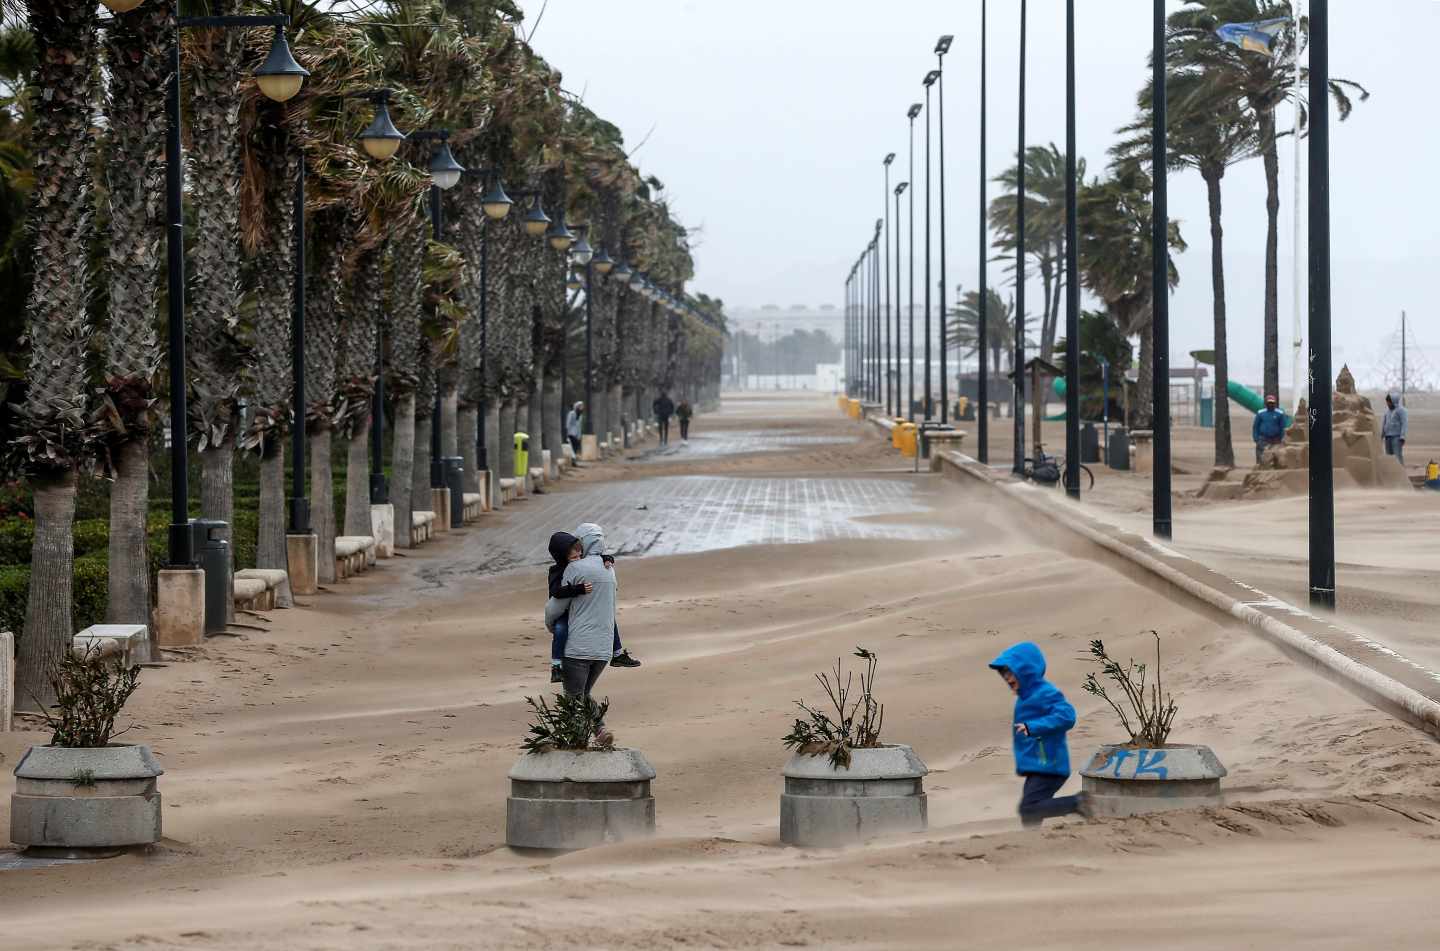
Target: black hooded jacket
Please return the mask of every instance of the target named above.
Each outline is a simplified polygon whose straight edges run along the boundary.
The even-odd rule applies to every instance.
[[[568,553],[578,541],[577,537],[567,532],[556,532],[551,537],[548,548],[555,563],[549,568],[548,579],[549,597],[563,599],[582,596],[585,592],[582,584],[565,585],[561,583],[569,560]]]

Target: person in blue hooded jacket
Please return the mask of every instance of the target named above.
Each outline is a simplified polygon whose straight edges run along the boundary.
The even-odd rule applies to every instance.
[[[1080,812],[1080,796],[1055,796],[1069,778],[1070,766],[1066,734],[1076,723],[1075,710],[1058,688],[1044,679],[1047,664],[1041,650],[1034,643],[1022,642],[1005,649],[989,666],[1000,674],[1017,698],[1014,706],[1012,742],[1017,774],[1025,778],[1018,810],[1023,827],[1037,827],[1046,819]]]

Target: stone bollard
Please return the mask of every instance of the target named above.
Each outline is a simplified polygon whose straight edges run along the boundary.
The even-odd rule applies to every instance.
[[[0,632],[0,734],[12,730],[14,706],[15,682],[15,640],[13,632]]]
[[[507,801],[506,843],[511,847],[556,850],[578,850],[610,842],[653,835],[655,828],[655,803],[649,786],[656,773],[640,751],[625,749],[562,751],[522,755],[510,772],[511,793]]]
[[[600,454],[599,443],[595,434],[581,435],[581,449],[580,460],[583,462],[598,462],[600,459]]]
[[[156,604],[153,615],[153,626],[156,646],[167,647],[192,646],[200,643],[204,633],[205,608],[204,571],[199,568],[163,568],[157,573]]]
[[[1091,817],[1123,817],[1169,810],[1223,805],[1220,781],[1228,772],[1209,747],[1177,744],[1159,750],[1110,745],[1100,747],[1081,770],[1082,788],[1086,795],[1085,812]]]
[[[785,790],[781,797],[780,834],[782,843],[799,846],[837,847],[860,842],[880,835],[922,831],[928,826],[928,808],[922,780],[929,770],[909,746],[897,744],[868,749],[854,749],[849,769],[836,769],[826,755],[794,755],[784,768]]]
[[[439,488],[431,487],[431,509],[435,514],[435,519],[432,527],[434,532],[442,534],[451,530],[450,517],[451,509],[449,488]]]
[[[370,515],[372,534],[376,542],[374,553],[377,558],[393,558],[395,546],[395,515],[393,503],[371,504]]]
[[[318,537],[312,533],[303,535],[293,534],[286,534],[287,567],[292,595],[315,595],[318,590],[318,558],[319,552]]]

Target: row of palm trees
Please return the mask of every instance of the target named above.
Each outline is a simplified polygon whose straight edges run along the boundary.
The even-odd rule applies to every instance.
[[[273,103],[248,79],[268,51],[269,30],[186,29],[181,60],[186,145],[187,333],[190,426],[201,463],[200,514],[235,524],[235,458],[240,451],[260,454],[258,565],[285,568],[284,438],[292,426],[290,328],[296,271],[294,183],[302,164],[306,175],[306,431],[310,448],[312,523],[321,540],[320,570],[332,570],[335,534],[369,534],[369,433],[378,341],[382,341],[393,438],[391,489],[398,544],[409,544],[412,503],[428,507],[431,407],[440,398],[443,454],[464,455],[472,473],[481,405],[490,448],[508,447],[512,432],[553,430],[567,350],[584,329],[579,295],[590,295],[598,431],[614,427],[629,401],[681,382],[719,380],[722,302],[684,294],[694,270],[686,230],[669,211],[661,182],[629,162],[620,132],[563,89],[561,76],[528,46],[519,10],[505,0],[388,0],[357,5],[289,0],[199,0],[185,14],[287,13],[295,58],[311,73],[298,96]],[[103,21],[92,0],[0,0],[4,36],[29,49],[32,69],[13,83],[0,126],[28,150],[22,185],[29,197],[25,248],[29,263],[23,401],[16,409],[8,459],[33,488],[36,526],[29,602],[20,647],[19,694],[44,698],[46,673],[71,636],[72,527],[78,476],[97,467],[112,478],[108,621],[147,623],[152,599],[146,540],[151,445],[160,433],[164,350],[158,330],[164,292],[164,111],[174,10],[165,0],[117,0]],[[472,172],[443,197],[449,227],[437,241],[428,234],[429,145],[405,141],[391,161],[375,161],[356,140],[373,107],[354,93],[388,88],[390,112],[401,129],[447,128],[455,157]],[[503,180],[528,211],[586,227],[590,243],[647,277],[655,299],[597,275],[567,292],[570,263],[562,245],[533,237],[516,219],[488,220],[481,206],[488,188]],[[345,513],[332,510],[331,442],[348,442]],[[660,306],[662,293],[693,306]]]
[[[1280,112],[1302,88],[1307,71],[1301,62],[1308,35],[1308,20],[1279,29],[1271,53],[1243,49],[1220,39],[1216,31],[1222,24],[1291,19],[1295,15],[1289,0],[1191,0],[1168,18],[1166,58],[1168,167],[1171,171],[1196,170],[1206,184],[1210,239],[1216,401],[1215,424],[1216,466],[1234,466],[1226,388],[1228,320],[1223,257],[1222,182],[1229,167],[1258,156],[1264,162],[1267,226],[1262,321],[1265,393],[1279,392],[1278,268],[1279,186],[1278,139],[1305,133],[1308,103],[1298,102],[1299,127],[1285,128]],[[1141,424],[1149,423],[1152,308],[1150,170],[1153,90],[1149,83],[1137,94],[1138,118],[1120,130],[1104,176],[1086,182],[1083,158],[1076,163],[1082,183],[1078,201],[1080,273],[1085,288],[1096,296],[1123,334],[1140,336],[1138,400]],[[1052,144],[1026,149],[1026,251],[1041,279],[1043,290],[1037,345],[1042,359],[1054,353],[1063,285],[1065,155]],[[1012,167],[997,179],[1006,190],[988,209],[998,256],[1013,265],[1016,234],[1016,169]],[[998,299],[987,311],[988,340],[997,361],[1004,340],[1013,343],[1014,315]],[[962,300],[950,330],[951,340],[973,352],[979,300]],[[1341,121],[1352,113],[1352,96],[1365,100],[1369,92],[1352,80],[1334,79],[1329,88]],[[1186,250],[1178,223],[1170,222],[1170,252]],[[1172,290],[1180,276],[1171,262],[1170,283]]]

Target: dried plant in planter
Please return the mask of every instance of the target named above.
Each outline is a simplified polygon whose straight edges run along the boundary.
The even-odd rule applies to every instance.
[[[84,653],[66,652],[49,679],[57,699],[52,712],[44,713],[53,734],[50,745],[67,748],[103,748],[124,731],[115,732],[115,719],[138,686],[139,666],[125,667],[117,660],[101,658],[98,649],[88,648]]]
[[[1161,675],[1160,638],[1157,631],[1151,631],[1156,643],[1156,656],[1153,682],[1148,681],[1150,671],[1145,663],[1137,664],[1131,658],[1124,667],[1108,655],[1102,641],[1098,639],[1091,641],[1090,653],[1101,669],[1101,675],[1111,681],[1123,695],[1123,704],[1112,698],[1093,672],[1087,675],[1082,689],[1104,700],[1114,709],[1130,738],[1130,745],[1139,748],[1163,748],[1168,739],[1177,710],[1173,697],[1164,690]]]
[[[833,673],[816,674],[834,712],[816,710],[802,701],[794,701],[806,716],[796,720],[791,732],[782,739],[784,746],[803,755],[828,755],[835,768],[849,768],[852,749],[879,748],[884,708],[872,697],[878,662],[877,654],[859,646],[852,654],[866,661],[866,669],[859,674],[859,695],[855,695],[854,672],[842,673],[841,659],[837,659]]]
[[[592,748],[592,741],[600,731],[609,705],[608,698],[598,702],[588,697],[557,694],[553,707],[544,699],[526,698],[535,714],[527,736],[522,742],[522,747],[527,753],[536,754],[560,750],[583,751]],[[612,740],[594,747],[600,749],[610,749]]]

